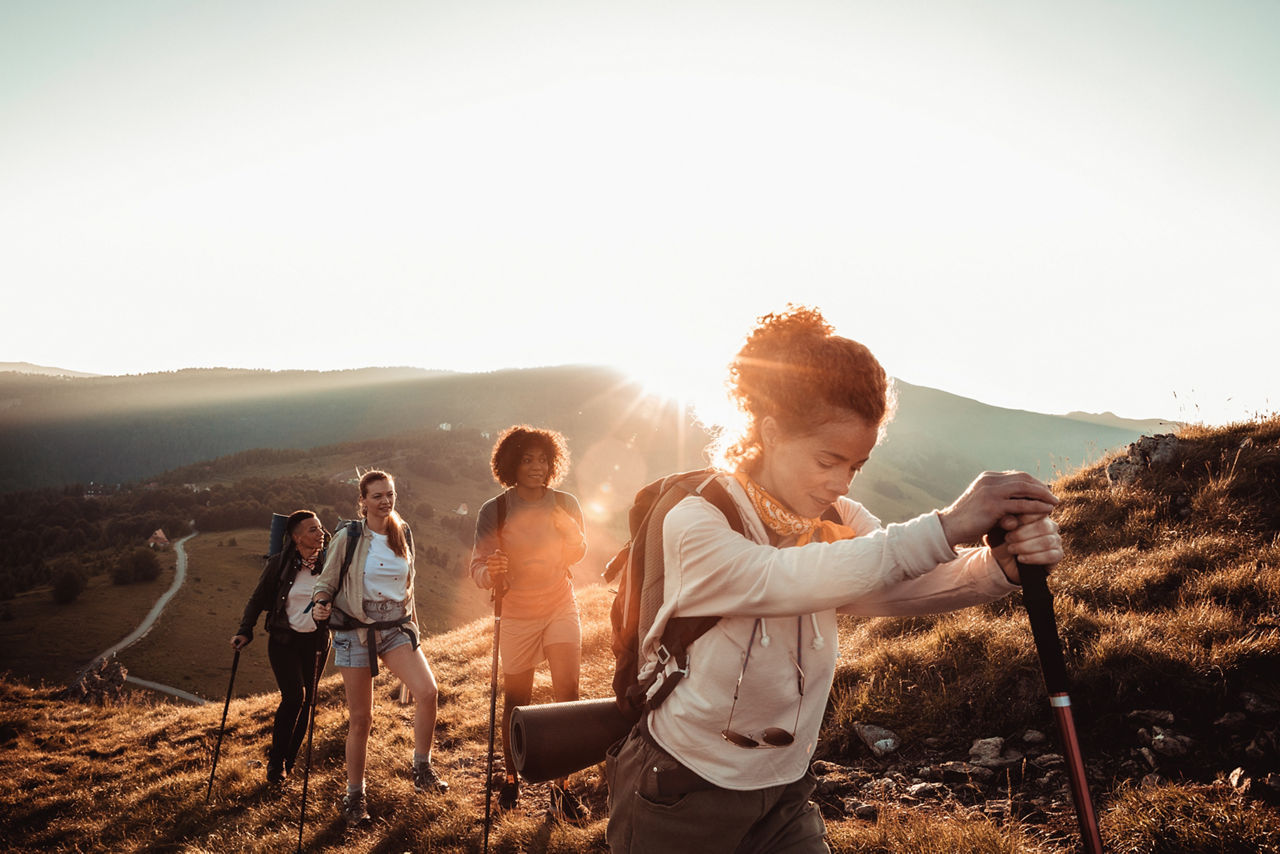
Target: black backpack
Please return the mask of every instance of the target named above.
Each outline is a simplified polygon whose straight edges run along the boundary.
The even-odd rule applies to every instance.
[[[659,649],[660,671],[670,659],[676,659],[676,669],[667,675],[653,696],[645,699],[659,672],[640,683],[641,646],[663,602],[665,569],[663,542],[663,521],[668,512],[687,496],[696,495],[706,499],[724,515],[733,531],[745,536],[745,524],[738,506],[714,469],[707,468],[670,475],[645,485],[637,494],[629,513],[630,539],[606,565],[604,576],[608,582],[621,577],[611,610],[612,644],[615,661],[613,684],[617,705],[630,716],[659,707],[689,671],[689,646],[719,621],[721,616],[671,617],[664,628]],[[824,513],[822,518],[839,523],[840,516],[833,506]]]

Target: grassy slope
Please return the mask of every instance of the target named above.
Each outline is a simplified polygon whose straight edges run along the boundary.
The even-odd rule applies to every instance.
[[[1273,807],[1238,797],[1220,779],[1240,760],[1257,779],[1277,769],[1275,713],[1250,711],[1244,732],[1214,727],[1220,714],[1241,710],[1243,689],[1274,705],[1280,698],[1274,674],[1280,662],[1280,419],[1225,431],[1184,431],[1186,456],[1173,469],[1151,472],[1126,490],[1108,488],[1098,466],[1056,483],[1069,557],[1052,580],[1090,772],[1109,848],[1129,852],[1277,851],[1280,818]],[[246,851],[293,847],[300,787],[274,799],[264,789],[260,766],[275,700],[266,694],[234,703],[211,806],[203,798],[221,704],[192,708],[142,702],[103,709],[61,704],[50,691],[9,683],[0,684],[0,842],[12,850],[139,850]],[[991,606],[931,619],[850,621],[841,627],[842,666],[820,749],[823,757],[878,774],[905,773],[928,762],[965,758],[970,738],[1039,729],[1053,733],[1017,596]],[[395,688],[385,675],[378,684],[370,767],[372,826],[344,831],[333,806],[341,787],[344,717],[339,680],[329,676],[322,685],[307,837],[311,850],[466,851],[479,847],[491,622],[483,618],[424,642],[442,689],[436,760],[454,787],[446,797],[415,797],[405,767],[411,744],[409,711],[388,699]],[[853,852],[1066,852],[1062,837],[1016,822],[1001,824],[956,804],[908,810],[886,801],[878,823],[829,819],[833,848]],[[537,807],[546,798],[533,786],[523,808],[495,824],[495,851],[603,851],[603,819],[579,830],[546,823]],[[1160,781],[1139,785],[1151,769],[1137,759],[1140,735],[1128,712],[1152,707],[1173,711],[1176,729],[1195,740],[1185,758],[1160,758]],[[584,696],[605,696],[608,688],[607,590],[584,589]],[[905,739],[900,758],[873,760],[849,732],[856,719],[888,725]],[[598,769],[587,769],[571,781],[603,815],[604,793]],[[550,685],[541,673],[534,699],[547,700]]]

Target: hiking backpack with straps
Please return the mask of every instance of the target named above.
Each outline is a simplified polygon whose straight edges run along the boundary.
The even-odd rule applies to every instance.
[[[356,549],[363,535],[363,525],[361,520],[340,520],[334,531],[332,539],[336,539],[338,533],[347,528],[346,548],[340,570],[339,577],[334,593],[335,597],[342,588]],[[402,523],[402,530],[404,534],[408,551],[412,553],[413,548],[411,531],[407,523]]]
[[[508,512],[508,498],[510,490],[506,490],[496,497],[495,504],[496,521],[495,526],[495,533],[501,545],[502,539],[502,533]],[[555,503],[557,508],[569,513],[569,502],[567,493],[552,489]]]
[[[645,486],[637,494],[628,515],[630,539],[607,564],[604,576],[608,583],[618,579],[618,589],[611,609],[612,647],[615,658],[613,685],[616,701],[621,710],[632,716],[659,707],[688,672],[691,645],[720,620],[720,616],[671,617],[664,628],[658,651],[658,668],[642,682],[639,673],[644,662],[641,647],[663,602],[665,571],[663,523],[668,512],[687,496],[699,496],[708,501],[724,515],[731,529],[745,537],[746,527],[739,507],[720,478],[721,473],[709,468],[668,475]],[[664,675],[658,688],[646,696],[672,659],[677,663],[674,670]],[[824,519],[840,521],[834,505],[823,514]]]
[[[678,665],[650,699],[645,697],[658,674],[642,683],[638,677],[643,660],[641,647],[663,601],[664,586],[663,521],[673,507],[688,496],[697,495],[709,501],[724,514],[733,530],[745,535],[745,524],[733,499],[711,468],[669,475],[646,485],[637,494],[628,515],[630,539],[608,563],[603,577],[610,583],[618,578],[618,589],[611,609],[612,647],[615,659],[613,686],[617,703],[623,711],[633,715],[660,705],[687,672],[689,657],[688,647],[719,620],[718,616],[672,617],[664,629],[659,651],[660,667],[674,657]]]

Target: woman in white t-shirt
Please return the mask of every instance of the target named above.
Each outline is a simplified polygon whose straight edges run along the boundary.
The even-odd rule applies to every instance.
[[[315,578],[324,562],[324,547],[327,535],[315,512],[306,509],[293,512],[286,521],[284,548],[269,558],[258,583],[244,610],[239,628],[230,641],[234,649],[242,649],[252,642],[254,625],[262,611],[267,612],[264,624],[268,634],[268,659],[282,696],[274,720],[266,774],[269,784],[281,784],[292,769],[309,721],[317,670],[329,653],[329,632],[317,626],[309,611]]]
[[[414,704],[414,753],[410,771],[418,792],[444,792],[448,787],[431,766],[431,751],[436,719],[438,689],[435,678],[419,646],[414,596],[413,552],[409,528],[395,511],[395,480],[384,471],[367,471],[360,480],[360,513],[364,522],[345,526],[336,533],[313,593],[315,619],[330,620],[334,633],[334,662],[342,674],[349,712],[346,746],[347,791],[343,799],[343,812],[350,825],[367,820],[364,774],[372,715],[372,685],[379,657],[412,693]],[[350,537],[358,537],[349,565],[345,566]],[[376,639],[371,653],[370,638]]]
[[[1058,501],[1045,485],[1024,472],[983,473],[948,507],[887,528],[846,494],[892,413],[893,391],[886,372],[864,345],[838,335],[814,308],[793,307],[762,318],[730,366],[730,394],[747,418],[743,431],[728,436],[720,482],[732,498],[746,530],[737,534],[724,515],[701,496],[687,496],[663,518],[664,599],[642,649],[648,670],[665,677],[677,663],[660,656],[658,641],[671,618],[718,616],[716,624],[689,646],[683,681],[610,752],[606,762],[610,816],[607,837],[614,854],[679,850],[705,852],[828,852],[822,818],[810,798],[816,781],[809,769],[838,660],[836,612],[876,615],[934,613],[997,599],[1018,588],[1017,560],[1050,567],[1062,559],[1061,538],[1049,514]],[[1003,546],[960,547],[978,541],[998,523],[1008,533]]]

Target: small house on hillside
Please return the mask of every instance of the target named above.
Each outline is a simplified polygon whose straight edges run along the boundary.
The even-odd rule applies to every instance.
[[[170,546],[170,542],[164,533],[162,529],[157,529],[151,536],[147,544],[151,549],[165,549]]]

